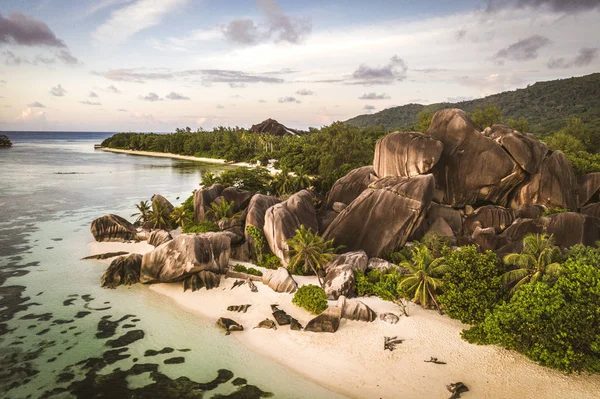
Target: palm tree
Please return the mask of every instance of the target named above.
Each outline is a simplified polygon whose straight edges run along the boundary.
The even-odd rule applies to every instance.
[[[214,174],[209,171],[207,171],[202,177],[201,182],[201,186],[206,188],[212,185],[217,182],[217,178]]]
[[[133,217],[137,216],[136,222],[135,223],[137,224],[144,223],[149,220],[150,213],[151,211],[151,207],[148,202],[149,201],[140,201],[140,203],[135,205],[138,211],[130,216]]]
[[[223,198],[220,202],[215,201],[210,204],[210,208],[207,213],[213,217],[216,222],[221,220],[235,217],[236,215],[233,214],[235,203],[232,201],[228,201]]]
[[[334,248],[333,240],[326,241],[321,237],[314,233],[303,225],[296,231],[295,235],[286,242],[289,247],[290,261],[288,266],[292,269],[302,264],[305,272],[312,270],[315,274],[321,287],[323,287],[323,283],[319,275],[318,271],[334,258],[335,253],[338,248]]]
[[[303,189],[307,188],[311,186],[312,182],[304,167],[302,166],[301,166],[297,168],[295,172],[296,176],[296,182],[297,188],[302,189]]]
[[[435,298],[436,292],[442,283],[440,276],[447,270],[444,257],[436,257],[426,246],[420,245],[411,250],[413,260],[401,262],[400,266],[409,269],[411,273],[398,284],[398,288],[408,286],[406,292],[413,297],[414,302],[420,304],[424,307],[429,308],[432,302],[439,310],[439,306]]]
[[[275,176],[273,180],[273,187],[275,192],[280,196],[294,192],[297,187],[297,182],[295,178],[290,174],[287,168],[283,167],[281,171],[277,174]]]
[[[185,220],[187,215],[183,207],[181,205],[180,207],[176,207],[173,211],[170,216],[172,221],[183,228],[185,227]]]
[[[557,262],[560,258],[561,254],[560,248],[554,245],[553,236],[544,234],[528,234],[523,240],[523,250],[518,254],[515,253],[504,256],[504,263],[508,265],[513,265],[518,268],[509,271],[504,274],[502,278],[506,285],[514,285],[509,293],[513,294],[521,285],[528,283],[536,283],[541,280],[545,276],[552,276],[558,274],[561,269],[561,265]]]
[[[169,216],[166,211],[165,207],[161,201],[156,201],[153,203],[154,209],[149,212],[149,220],[152,224],[153,228],[165,228],[170,225],[169,220]]]

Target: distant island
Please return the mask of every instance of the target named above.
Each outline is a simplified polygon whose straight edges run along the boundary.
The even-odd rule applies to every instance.
[[[12,143],[8,137],[9,136],[4,135],[0,135],[0,148],[3,148],[12,147]]]

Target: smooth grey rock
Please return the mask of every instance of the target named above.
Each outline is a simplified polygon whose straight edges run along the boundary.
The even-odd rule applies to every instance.
[[[317,316],[309,321],[305,328],[305,331],[316,332],[323,332],[334,333],[338,330],[340,322],[341,316],[341,309],[335,306],[331,306]]]
[[[233,211],[234,213],[247,208],[251,200],[255,193],[248,191],[239,189],[235,187],[228,187],[223,189],[219,197],[216,198],[214,202],[219,203],[223,200],[233,203]]]
[[[205,220],[206,216],[206,212],[209,210],[210,204],[218,198],[221,194],[224,188],[221,184],[214,184],[211,186],[200,190],[196,190],[194,194],[194,221],[199,222]]]
[[[384,272],[388,270],[396,267],[396,265],[383,259],[374,257],[369,259],[367,267],[367,270],[378,270]]]
[[[504,125],[497,124],[484,130],[483,134],[492,139],[502,146],[520,166],[522,169],[531,174],[537,173],[543,161],[547,156],[549,149],[546,144],[539,141],[532,135],[521,133]]]
[[[266,319],[262,321],[255,327],[253,328],[257,328],[272,329],[277,330],[277,327],[274,321],[268,318],[266,318]]]
[[[230,236],[232,245],[240,244],[244,239],[245,234],[244,233],[244,226],[243,222],[237,219],[223,219],[218,222],[219,231],[232,233]]]
[[[156,204],[160,202],[163,208],[163,210],[166,215],[170,215],[173,211],[174,210],[174,206],[163,196],[159,194],[154,194],[151,198],[152,205],[153,211],[157,212],[156,211]]]
[[[202,289],[200,288],[205,288],[208,290],[218,287],[220,284],[220,275],[206,270],[204,270],[197,273],[185,277],[184,282],[184,292],[190,288],[192,292]]]
[[[360,321],[371,322],[375,320],[377,316],[375,312],[369,307],[362,302],[358,300],[349,300],[343,295],[338,298],[337,307],[341,309],[341,318]]]
[[[332,207],[332,210],[335,212],[339,213],[343,211],[347,206],[347,204],[340,202],[335,202]]]
[[[222,317],[217,320],[216,324],[220,327],[226,330],[226,335],[228,335],[232,332],[237,331],[243,331],[243,326],[231,319]]]
[[[512,224],[515,219],[515,212],[514,210],[492,205],[487,205],[476,209],[470,216],[469,214],[464,223],[464,235],[471,235],[477,226],[478,226],[484,229],[490,227],[494,229],[496,234],[499,234]]]
[[[419,175],[428,173],[439,160],[443,150],[443,144],[433,137],[417,132],[393,132],[378,140],[376,144],[373,164],[375,173],[379,178],[388,177],[414,177]]]
[[[594,202],[600,202],[600,172],[595,173],[591,173],[583,176],[578,177],[578,193],[579,207],[582,207],[589,203]]]
[[[272,289],[277,292],[284,293],[292,293],[296,291],[298,287],[297,282],[293,278],[289,271],[285,267],[281,267],[274,271],[264,271],[262,278],[262,283],[269,286]]]
[[[172,236],[171,235],[168,231],[164,230],[160,229],[162,230],[155,230],[151,232],[148,238],[147,242],[151,245],[155,247],[156,247],[162,244],[171,240],[172,240]]]
[[[354,270],[359,270],[364,273],[366,271],[368,263],[368,257],[364,251],[354,251],[338,255],[330,262],[325,266],[326,274],[324,280],[324,289],[329,299],[335,300],[341,295],[348,297],[354,297],[356,280],[354,274]]]
[[[129,221],[115,214],[108,214],[96,219],[91,223],[90,230],[96,241],[103,242],[109,241],[124,242],[135,240],[137,236],[137,230]]]
[[[142,255],[138,254],[131,254],[126,256],[121,256],[113,260],[101,278],[101,286],[107,288],[115,288],[120,285],[130,285],[139,282],[140,278],[140,271],[142,260]]]
[[[244,231],[246,241],[254,248],[254,239],[249,235],[247,230],[249,226],[256,226],[262,233],[264,226],[266,213],[269,208],[281,202],[279,199],[271,196],[260,194],[256,194],[251,199],[247,208]],[[265,238],[264,242],[264,246],[262,249],[263,253],[267,252],[270,249],[268,243]]]
[[[580,210],[582,214],[598,218],[600,218],[600,201],[599,203],[595,203],[589,204],[585,206]]]
[[[328,209],[332,209],[334,203],[339,202],[349,205],[353,201],[372,183],[376,181],[378,178],[375,174],[372,166],[365,166],[351,171],[345,176],[336,181],[327,195],[323,208]]]
[[[385,322],[389,324],[394,324],[398,323],[400,317],[392,313],[384,313],[379,315],[380,319]]]

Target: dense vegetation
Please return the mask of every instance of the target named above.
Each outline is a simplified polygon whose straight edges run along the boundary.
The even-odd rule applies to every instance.
[[[586,76],[536,83],[525,88],[501,93],[474,100],[455,103],[438,103],[429,105],[411,104],[391,108],[372,114],[356,116],[346,122],[357,127],[377,126],[382,125],[387,131],[412,129],[419,124],[419,113],[423,112],[432,114],[441,109],[448,108],[461,108],[470,114],[491,104],[502,110],[507,122],[510,119],[517,121],[522,117],[528,121],[531,133],[542,135],[552,133],[560,130],[566,126],[566,119],[572,117],[579,118],[587,128],[595,132],[596,136],[600,135],[600,72]]]
[[[297,290],[293,298],[292,303],[307,310],[312,313],[318,314],[327,309],[328,305],[326,294],[323,288],[313,285],[304,285]]]

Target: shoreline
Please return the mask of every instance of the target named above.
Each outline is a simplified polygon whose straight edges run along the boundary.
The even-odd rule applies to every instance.
[[[244,331],[232,333],[222,339],[236,339],[259,356],[263,356],[332,391],[351,398],[442,398],[451,396],[445,385],[461,381],[471,390],[464,394],[464,398],[488,398],[507,397],[556,399],[565,397],[596,398],[600,396],[600,375],[572,374],[568,375],[539,365],[519,354],[496,346],[481,346],[470,344],[460,338],[460,332],[467,326],[446,316],[409,303],[409,317],[400,316],[400,321],[393,326],[378,319],[370,323],[342,319],[337,333],[317,333],[290,330],[287,325],[274,330],[252,328],[266,318],[272,319],[270,305],[275,303],[304,326],[315,316],[291,303],[294,294],[277,293],[257,281],[258,293],[251,293],[246,285],[231,290],[234,280],[222,278],[220,286],[209,291],[183,292],[182,283],[166,283],[149,285],[149,289],[170,299],[176,307],[214,322],[220,317],[231,318],[244,326]],[[116,243],[92,243],[90,253],[107,252],[118,250],[143,253],[154,248],[148,245]],[[358,298],[378,313],[390,312],[400,314],[398,306],[375,297]],[[392,352],[382,349],[385,336],[397,336],[405,341]],[[227,311],[227,306],[251,304],[246,314]],[[293,276],[299,285],[316,283],[316,278]],[[423,362],[434,356],[448,364],[440,365]],[[229,264],[246,263],[231,260]],[[252,266],[263,271],[262,267]]]

